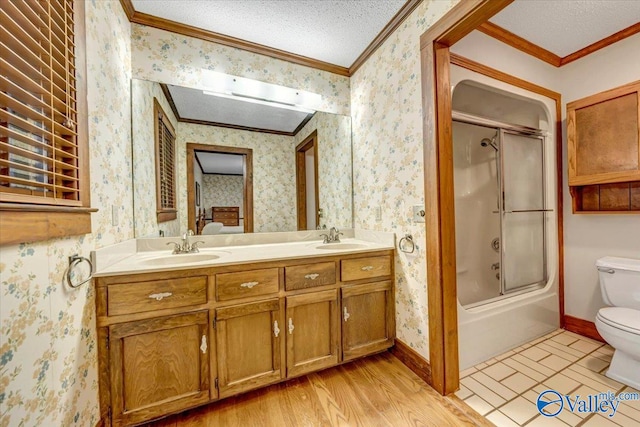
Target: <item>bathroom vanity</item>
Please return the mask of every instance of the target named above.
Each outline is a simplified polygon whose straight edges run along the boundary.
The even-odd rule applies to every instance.
[[[194,261],[176,265],[182,255],[137,254],[98,274],[96,280],[96,295],[101,413],[107,425],[119,426],[133,425],[339,364],[356,358],[385,350],[393,345],[395,336],[394,301],[393,246],[352,241],[321,247],[320,242],[306,242],[204,249],[198,254],[189,254]]]

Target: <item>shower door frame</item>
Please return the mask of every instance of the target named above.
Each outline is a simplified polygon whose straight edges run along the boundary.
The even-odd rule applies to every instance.
[[[510,291],[506,291],[505,277],[503,273],[505,269],[504,234],[504,215],[511,212],[507,212],[505,207],[504,158],[503,154],[504,134],[509,134],[530,137],[535,137],[541,140],[542,154],[541,162],[542,176],[542,191],[543,209],[535,210],[530,210],[526,212],[538,212],[545,213],[554,211],[554,209],[546,209],[546,199],[547,195],[546,182],[546,164],[545,160],[546,146],[546,136],[544,131],[521,125],[513,124],[475,115],[452,110],[452,122],[463,123],[497,130],[498,137],[498,145],[496,166],[499,179],[499,184],[497,189],[500,236],[500,288],[498,296],[487,300],[475,302],[465,306],[465,308],[472,308],[540,288],[548,281],[547,254],[547,231],[546,218],[543,217],[542,237],[543,241],[543,280],[525,285]]]
[[[460,2],[429,28],[420,38],[423,124],[425,195],[427,236],[426,241],[427,282],[430,356],[428,370],[416,369],[417,374],[428,381],[435,390],[444,395],[455,392],[459,387],[458,337],[455,250],[455,214],[453,189],[452,110],[450,65],[454,64],[515,86],[548,97],[556,102],[556,171],[557,175],[556,208],[556,218],[558,226],[558,282],[560,325],[564,325],[563,245],[562,134],[561,98],[560,94],[535,84],[451,53],[449,48],[510,4],[514,0],[469,0]],[[415,354],[406,358],[415,360]]]

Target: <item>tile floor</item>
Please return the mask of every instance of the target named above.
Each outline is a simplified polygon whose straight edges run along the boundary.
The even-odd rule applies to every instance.
[[[551,389],[570,396],[574,400],[576,395],[584,396],[609,391],[616,392],[639,392],[604,376],[614,351],[610,346],[564,330],[557,330],[543,337],[461,372],[461,389],[455,394],[475,410],[499,427],[529,426],[533,427],[542,426],[629,427],[640,426],[640,400],[621,402],[615,415],[611,418],[601,414],[572,412],[565,407],[557,417],[545,417],[538,412],[535,404],[540,393]]]

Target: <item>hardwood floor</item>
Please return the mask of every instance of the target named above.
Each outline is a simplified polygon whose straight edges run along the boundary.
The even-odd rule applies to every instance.
[[[361,359],[336,367],[234,397],[148,424],[148,427],[270,426],[368,426],[492,426],[489,422],[475,413],[459,399],[441,396],[405,366],[388,351],[380,354]]]

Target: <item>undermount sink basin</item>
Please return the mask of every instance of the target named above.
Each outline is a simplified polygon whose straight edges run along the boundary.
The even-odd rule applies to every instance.
[[[225,254],[221,253],[193,253],[191,254],[175,254],[157,257],[144,260],[141,262],[147,265],[159,266],[168,265],[180,265],[212,261],[218,259]]]
[[[333,250],[348,250],[368,248],[368,245],[357,243],[330,243],[328,244],[322,244],[316,247],[316,249]]]

